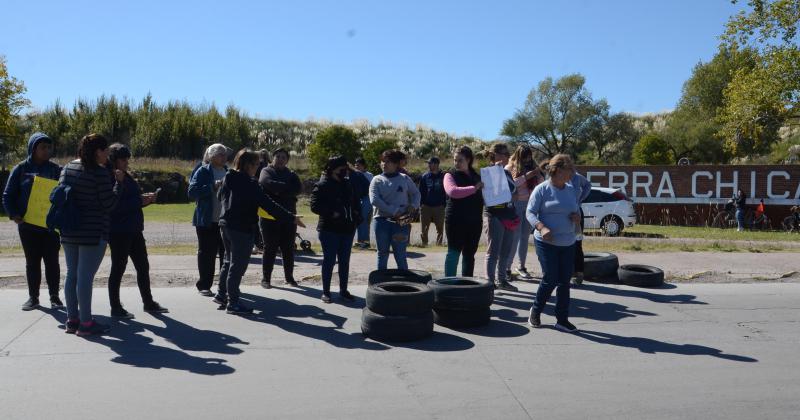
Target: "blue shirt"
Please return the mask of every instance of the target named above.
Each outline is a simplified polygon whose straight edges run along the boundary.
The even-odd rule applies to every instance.
[[[570,214],[579,212],[578,201],[581,192],[569,182],[563,188],[559,189],[552,185],[550,179],[536,186],[529,200],[526,212],[526,216],[531,225],[535,227],[537,223],[541,222],[552,232],[552,239],[548,243],[557,246],[570,246],[576,241],[575,225],[571,219]],[[541,234],[537,229],[534,235],[536,240],[543,241]]]

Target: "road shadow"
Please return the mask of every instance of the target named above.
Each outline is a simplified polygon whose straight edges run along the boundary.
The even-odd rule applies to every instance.
[[[426,256],[426,254],[418,252],[408,251],[406,253],[407,258],[411,259],[415,259],[422,258]]]
[[[322,257],[315,254],[295,254],[294,258],[295,262],[312,263],[317,265],[321,265]],[[248,263],[260,266],[262,265],[263,257],[261,256],[251,256]],[[282,258],[278,255],[275,260],[274,266],[277,267],[279,266],[282,267]]]
[[[520,337],[530,333],[530,329],[519,322],[509,322],[502,319],[513,318],[513,315],[503,312],[516,313],[508,309],[492,310],[492,318],[488,324],[483,326],[471,328],[449,328],[436,325],[435,328],[440,329],[446,329],[476,336],[491,338],[511,338]],[[523,319],[527,322],[527,317]]]
[[[120,320],[111,322],[112,330],[108,335],[87,337],[86,339],[105,346],[118,355],[110,361],[139,368],[160,369],[174,369],[202,375],[220,375],[234,373],[235,369],[227,364],[227,360],[213,357],[208,358],[191,355],[183,351],[153,344],[153,339],[141,334],[149,330],[160,336],[169,334],[169,341],[192,350],[231,354],[241,353],[242,349],[230,348],[229,345],[235,343],[244,343],[233,337],[207,330],[200,332],[206,340],[198,340],[191,335],[200,331],[173,320],[165,322],[165,327],[156,327],[133,320]],[[98,319],[98,322],[109,323],[109,319]],[[167,332],[167,325],[171,325],[176,328]]]
[[[638,349],[640,352],[650,354],[665,353],[692,356],[710,356],[732,361],[741,362],[758,362],[758,360],[750,357],[725,353],[718,349],[710,347],[692,344],[674,344],[642,337],[631,337],[587,330],[581,330],[573,334],[582,338],[601,344]]]
[[[584,283],[580,288],[582,290],[588,290],[600,294],[624,297],[629,297],[645,299],[653,302],[673,304],[689,304],[706,305],[706,302],[696,300],[696,296],[687,294],[668,295],[653,293],[639,289],[621,288],[611,287],[595,284],[588,284]],[[670,284],[663,284],[665,285],[654,289],[673,289],[677,287]]]
[[[430,352],[452,352],[468,350],[474,347],[474,343],[470,340],[459,336],[436,330],[444,328],[435,325],[433,333],[430,337],[417,341],[409,342],[397,342],[383,341],[373,338],[366,339],[364,340],[385,344],[392,347],[401,348]]]
[[[569,312],[570,317],[577,317],[599,321],[612,322],[636,316],[657,316],[657,314],[649,312],[634,310],[624,305],[608,302],[599,302],[571,297]],[[520,323],[527,321],[535,293],[521,292],[504,292],[495,296],[493,305],[511,309],[497,309],[492,312],[498,318],[506,321]],[[554,315],[555,291],[544,311],[545,315]]]
[[[363,339],[360,333],[349,333],[343,330],[344,323],[348,321],[346,317],[328,313],[318,306],[298,304],[284,299],[271,299],[261,296],[243,293],[241,299],[254,309],[255,313],[243,318],[257,322],[273,325],[288,332],[324,342],[339,348],[371,350],[384,350],[390,348],[380,343],[367,341]],[[302,318],[319,320],[329,323],[329,327],[297,320]],[[298,289],[302,294],[304,289]]]

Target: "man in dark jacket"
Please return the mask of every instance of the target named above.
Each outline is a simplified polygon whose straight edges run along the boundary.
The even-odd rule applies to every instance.
[[[282,256],[282,262],[286,284],[297,287],[298,284],[293,277],[294,259],[294,245],[297,226],[293,221],[282,221],[260,218],[259,224],[264,246],[262,261],[262,287],[271,289],[271,277],[278,248],[280,248]],[[261,170],[259,178],[259,184],[265,193],[276,202],[291,213],[296,214],[297,197],[301,191],[301,183],[296,173],[288,168],[289,154],[287,150],[280,148],[273,152],[273,162]]]
[[[428,161],[429,171],[422,175],[419,186],[421,201],[421,238],[423,246],[427,246],[428,242],[428,231],[432,221],[437,231],[436,245],[442,246],[443,237],[445,212],[446,196],[443,183],[444,173],[440,171],[439,167],[440,161],[437,157],[431,157]]]
[[[58,180],[61,169],[57,164],[50,161],[53,142],[46,134],[37,132],[30,136],[28,143],[28,158],[14,167],[10,174],[2,197],[3,205],[10,219],[16,223],[26,260],[26,276],[29,292],[29,299],[21,308],[27,311],[37,308],[39,304],[39,290],[41,282],[41,264],[43,259],[45,267],[45,274],[52,308],[63,308],[63,303],[59,298],[60,276],[59,256],[60,246],[60,239],[58,234],[43,227],[28,223],[24,220],[35,176]]]

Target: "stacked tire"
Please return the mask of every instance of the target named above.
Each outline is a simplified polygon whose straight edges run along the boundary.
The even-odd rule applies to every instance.
[[[368,279],[368,285],[381,284],[379,283],[402,281],[422,284],[426,284],[433,279],[432,278],[431,274],[427,272],[419,270],[397,269],[386,269],[384,270],[375,270],[370,273]]]
[[[430,336],[433,331],[433,316],[432,309],[434,301],[433,291],[426,284],[398,281],[388,281],[368,286],[366,297],[366,305],[362,313],[362,335],[381,341],[396,342],[416,341]]]
[[[479,327],[489,323],[491,316],[490,307],[493,301],[494,294],[491,282],[483,279],[462,277],[446,277],[432,280],[428,284],[433,292],[434,299],[433,306],[433,321],[438,325],[456,329]]]
[[[588,252],[584,254],[584,279],[599,282],[616,282],[619,266],[619,262],[618,258],[615,254],[607,253],[596,253]]]

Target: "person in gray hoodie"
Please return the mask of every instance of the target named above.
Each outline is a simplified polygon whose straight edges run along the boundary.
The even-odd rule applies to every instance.
[[[374,177],[370,184],[369,193],[370,202],[374,208],[375,232],[377,248],[377,269],[382,270],[387,269],[390,246],[398,269],[408,269],[406,251],[410,234],[410,224],[406,223],[404,217],[416,211],[420,205],[420,192],[413,180],[407,175],[400,172],[401,163],[406,159],[405,154],[398,150],[387,150],[382,153],[381,157],[383,173]]]
[[[13,168],[10,174],[2,196],[2,202],[8,217],[16,223],[26,261],[26,276],[29,292],[29,299],[22,305],[22,310],[29,311],[39,306],[39,292],[41,281],[41,265],[43,260],[45,268],[45,276],[50,296],[51,309],[63,309],[63,303],[59,298],[60,276],[59,254],[60,248],[60,239],[58,234],[43,227],[28,223],[24,220],[35,176],[58,180],[61,169],[59,165],[50,160],[54,142],[44,133],[38,132],[30,136],[28,143],[28,157]]]

